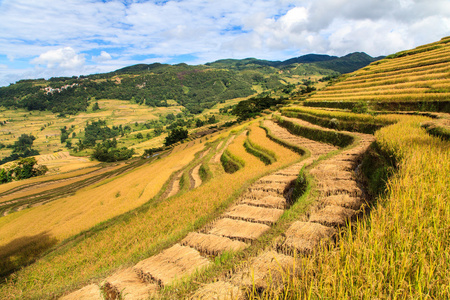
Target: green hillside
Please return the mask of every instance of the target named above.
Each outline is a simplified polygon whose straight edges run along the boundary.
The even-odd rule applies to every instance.
[[[299,58],[291,63],[252,59],[234,60],[222,60],[204,65],[191,66],[186,64],[171,65],[156,63],[148,65],[142,64],[127,67],[108,73],[76,77],[57,77],[48,79],[22,80],[9,86],[0,88],[0,105],[12,108],[25,108],[29,110],[51,111],[55,113],[66,114],[75,114],[86,110],[94,99],[111,99],[126,100],[153,107],[164,107],[172,105],[182,105],[193,114],[197,114],[219,102],[240,97],[245,97],[263,91],[277,89],[289,83],[300,84],[301,80],[316,75],[328,75],[353,71],[372,62],[374,59],[366,55],[362,58],[358,55],[352,54],[342,58],[337,58],[326,56],[318,56],[312,59],[310,54],[306,60]]]

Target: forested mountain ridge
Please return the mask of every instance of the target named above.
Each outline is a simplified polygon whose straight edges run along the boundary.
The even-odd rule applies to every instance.
[[[232,59],[221,60],[203,65],[190,66],[184,63],[173,65],[156,63],[152,64],[138,64],[107,73],[75,77],[56,77],[48,79],[22,80],[9,86],[0,88],[0,106],[24,108],[31,110],[46,110],[62,114],[74,114],[86,110],[92,100],[97,99],[109,99],[130,100],[136,103],[157,107],[161,107],[178,104],[183,106],[194,114],[199,113],[219,102],[235,98],[249,96],[257,92],[276,89],[288,84],[302,82],[298,76],[306,77],[316,75],[327,76],[350,72],[365,66],[376,60],[364,53],[354,53],[340,58],[326,55],[319,55],[311,54],[281,62],[262,60],[251,58],[238,60]]]

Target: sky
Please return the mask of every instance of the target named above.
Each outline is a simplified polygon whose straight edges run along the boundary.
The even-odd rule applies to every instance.
[[[183,62],[191,65],[200,64],[226,58],[241,59],[251,57],[270,60],[283,60],[311,53],[342,56],[354,52],[365,52],[372,56],[386,55],[436,41],[450,34],[450,0],[180,0],[176,1],[138,0],[0,0],[0,86],[8,85],[21,79],[48,78],[58,76],[75,76],[107,72],[138,63],[150,64],[156,62],[174,64]]]

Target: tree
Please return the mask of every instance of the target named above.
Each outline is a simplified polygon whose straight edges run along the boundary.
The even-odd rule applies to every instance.
[[[138,133],[136,136],[136,138],[141,139],[143,139],[143,137],[142,133]]]
[[[167,137],[166,136],[165,143],[163,143],[167,146],[175,143],[182,140],[186,139],[188,136],[188,130],[187,130],[183,128],[176,128],[172,130],[171,131]]]
[[[95,102],[92,109],[94,111],[100,110],[100,108],[98,102]]]
[[[14,141],[13,149],[13,153],[24,153],[28,151],[26,150],[30,151],[33,144],[33,141],[37,138],[32,135],[24,134],[23,133],[15,143]]]

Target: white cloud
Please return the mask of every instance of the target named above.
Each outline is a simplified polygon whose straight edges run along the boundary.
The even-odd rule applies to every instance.
[[[93,60],[97,62],[104,62],[108,61],[112,59],[111,55],[107,52],[105,51],[101,51],[101,54],[98,56],[93,56],[92,59]]]
[[[350,52],[364,51],[374,56],[390,53],[435,41],[450,34],[450,6],[447,0],[252,0],[245,1],[239,0],[216,1],[206,0],[171,0],[157,3],[150,0],[126,1],[68,0],[63,1],[41,0],[0,0],[0,57],[5,56],[12,62],[7,64],[11,70],[19,70],[14,64],[25,61],[32,63],[28,68],[38,75],[44,73],[53,76],[71,73],[75,75],[97,70],[111,70],[114,66],[122,67],[128,64],[141,63],[133,57],[153,57],[147,61],[169,62],[173,56],[190,54],[198,57],[195,64],[228,57],[235,58],[253,57],[276,60],[280,60],[308,53],[324,53],[342,56]],[[34,66],[44,66],[43,70]]]
[[[76,54],[75,50],[70,47],[64,47],[66,48],[61,48],[54,50],[50,50],[42,54],[38,57],[32,60],[31,63],[37,65],[45,65],[49,68],[73,69],[78,68],[83,66],[85,62],[85,58],[83,54]]]

